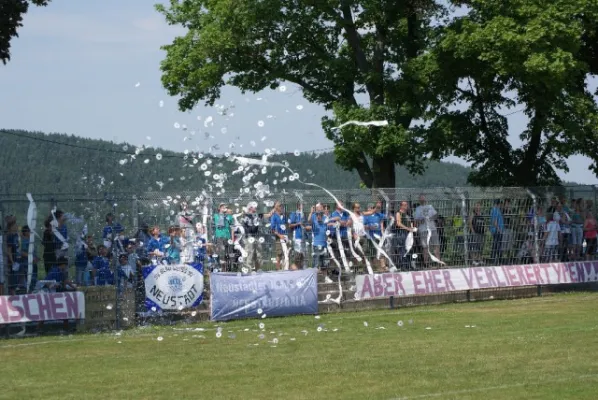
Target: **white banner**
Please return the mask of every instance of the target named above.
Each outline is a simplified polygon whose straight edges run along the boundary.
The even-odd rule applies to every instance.
[[[197,306],[202,300],[204,285],[203,268],[201,264],[190,265],[188,264],[179,264],[175,265],[158,265],[145,270],[143,272],[145,280],[146,296],[146,305],[148,309],[169,310],[180,310],[191,307]]]
[[[43,293],[9,296],[0,296],[0,324],[19,323],[42,321],[73,319],[85,319],[85,300],[83,292],[64,292],[62,293]]]
[[[424,295],[478,289],[543,285],[598,282],[598,261],[586,262],[558,263],[516,265],[492,267],[479,267],[452,269],[430,270],[369,275],[360,275],[356,277],[356,299],[362,299],[398,296]]]

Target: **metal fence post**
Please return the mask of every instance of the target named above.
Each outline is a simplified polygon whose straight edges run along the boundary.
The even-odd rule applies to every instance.
[[[136,195],[133,195],[132,200],[132,218],[133,230],[137,233],[139,226],[139,207],[138,200]]]
[[[468,214],[466,196],[462,193],[460,193],[461,201],[461,209],[463,221],[463,232],[464,254],[464,262],[466,266],[469,266],[469,256],[468,252],[469,248],[469,242],[468,219]]]
[[[538,209],[537,198],[535,194],[528,189],[526,189],[528,193],[532,199],[533,208],[534,212],[533,213],[533,220],[534,248],[534,252],[533,257],[535,264],[540,262],[539,240],[538,223],[537,215]]]

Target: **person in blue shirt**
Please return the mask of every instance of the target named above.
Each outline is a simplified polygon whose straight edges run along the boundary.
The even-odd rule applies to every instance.
[[[110,268],[109,261],[107,257],[107,248],[101,244],[98,248],[98,256],[94,258],[92,264],[93,268],[92,273],[94,283],[99,286],[110,285],[114,285],[114,275]]]
[[[303,218],[304,220],[303,205],[301,202],[297,202],[297,209],[289,215],[288,224],[289,229],[292,233],[294,260],[294,264],[305,269],[305,252],[306,248],[304,240],[304,235]]]
[[[22,263],[25,267],[22,271],[28,271],[28,260],[31,232],[29,227],[26,225],[21,228],[21,259]],[[39,259],[36,255],[35,248],[33,250],[33,255],[32,274],[30,283],[29,288],[29,292],[32,292],[36,285],[38,276],[38,263]],[[26,273],[21,281],[24,287],[26,284],[27,278]]]
[[[374,259],[373,262],[379,272],[387,271],[386,260],[382,255],[378,261],[377,256],[377,249],[373,242],[380,243],[385,227],[384,221],[386,216],[382,212],[382,202],[378,202],[370,206],[368,211],[364,213],[364,221],[365,229],[368,235],[368,240],[366,243],[366,247],[365,251],[368,256]]]
[[[342,203],[337,203],[336,209],[331,215],[329,222],[329,229],[332,240],[331,246],[337,259],[342,259],[337,237],[337,224],[340,235],[344,254],[347,259],[349,258],[349,247],[347,227],[351,218],[348,212],[344,211]]]
[[[313,255],[312,253],[313,262],[312,267],[320,269],[322,273],[325,273],[325,283],[332,283],[332,281],[328,275],[329,260],[327,246],[328,235],[327,234],[328,226],[325,220],[324,212],[322,207],[317,207],[311,215],[311,226],[306,228],[311,231],[313,235]]]
[[[492,235],[493,241],[492,245],[491,258],[492,265],[500,265],[502,254],[502,244],[504,228],[504,220],[501,207],[502,205],[501,201],[497,199],[494,204],[494,206],[491,210],[490,217],[490,230]]]
[[[112,245],[112,240],[115,239],[115,235],[117,235],[123,231],[123,227],[118,223],[113,222],[114,218],[113,213],[108,213],[105,218],[106,224],[103,230],[102,238],[105,246],[110,249]]]
[[[169,238],[163,237],[158,226],[154,226],[151,232],[152,236],[147,245],[147,255],[157,261],[161,260],[165,255],[166,248],[166,244],[169,242]]]
[[[275,247],[276,255],[276,269],[279,270],[281,269],[281,261],[286,259],[282,244],[288,242],[287,231],[287,227],[284,223],[284,218],[282,214],[282,205],[280,202],[276,202],[273,211],[271,212],[270,223],[272,232],[275,238],[276,243]],[[288,248],[287,250],[287,257],[288,255]]]
[[[53,288],[55,288],[57,292],[69,291],[76,290],[77,287],[76,284],[69,280],[68,275],[68,260],[65,258],[59,258],[54,266],[50,270],[45,279],[49,281],[55,281],[57,285]]]
[[[143,222],[140,227],[136,235],[135,234],[135,239],[137,247],[136,246],[137,255],[141,258],[147,257],[147,246],[150,240],[151,240],[151,236],[149,230],[149,226],[147,223]]]

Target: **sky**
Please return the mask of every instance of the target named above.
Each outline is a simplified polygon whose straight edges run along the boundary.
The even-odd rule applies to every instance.
[[[307,102],[294,84],[287,84],[284,91],[266,91],[256,94],[244,94],[233,88],[224,88],[219,105],[228,108],[227,116],[221,114],[220,109],[200,105],[190,112],[178,112],[176,99],[169,96],[161,86],[159,65],[165,54],[159,47],[171,43],[173,38],[184,33],[182,28],[168,26],[153,6],[156,0],[105,0],[101,1],[53,0],[47,8],[31,7],[16,38],[11,43],[11,61],[5,66],[0,65],[0,100],[1,128],[72,134],[85,137],[158,147],[179,151],[187,149],[206,151],[215,144],[223,152],[234,146],[234,151],[242,153],[253,151],[262,152],[267,148],[288,152],[330,149],[333,144],[325,138],[319,123],[325,110]],[[574,157],[569,160],[570,173],[561,175],[565,180],[598,185],[598,179],[588,168],[591,162],[583,157]],[[520,143],[516,133],[526,125],[525,117],[520,113],[508,117],[512,133],[510,140],[515,146]],[[212,122],[206,126],[205,122],[210,116]],[[452,162],[464,162],[451,157]]]

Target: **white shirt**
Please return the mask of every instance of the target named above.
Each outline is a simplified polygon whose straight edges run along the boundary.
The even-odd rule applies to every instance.
[[[414,216],[415,220],[419,221],[424,220],[421,224],[419,228],[422,232],[427,229],[432,230],[436,229],[434,221],[429,219],[437,215],[436,211],[432,205],[427,204],[425,205],[421,205],[417,207]]]
[[[366,233],[364,225],[364,218],[361,214],[360,216],[356,216],[356,218],[353,218],[353,225],[354,233],[358,235],[360,237],[362,237],[366,235]]]
[[[557,246],[559,243],[559,234],[561,230],[560,227],[559,223],[555,221],[551,221],[547,224],[546,229],[546,233],[547,231],[548,235],[546,238],[546,246]]]

